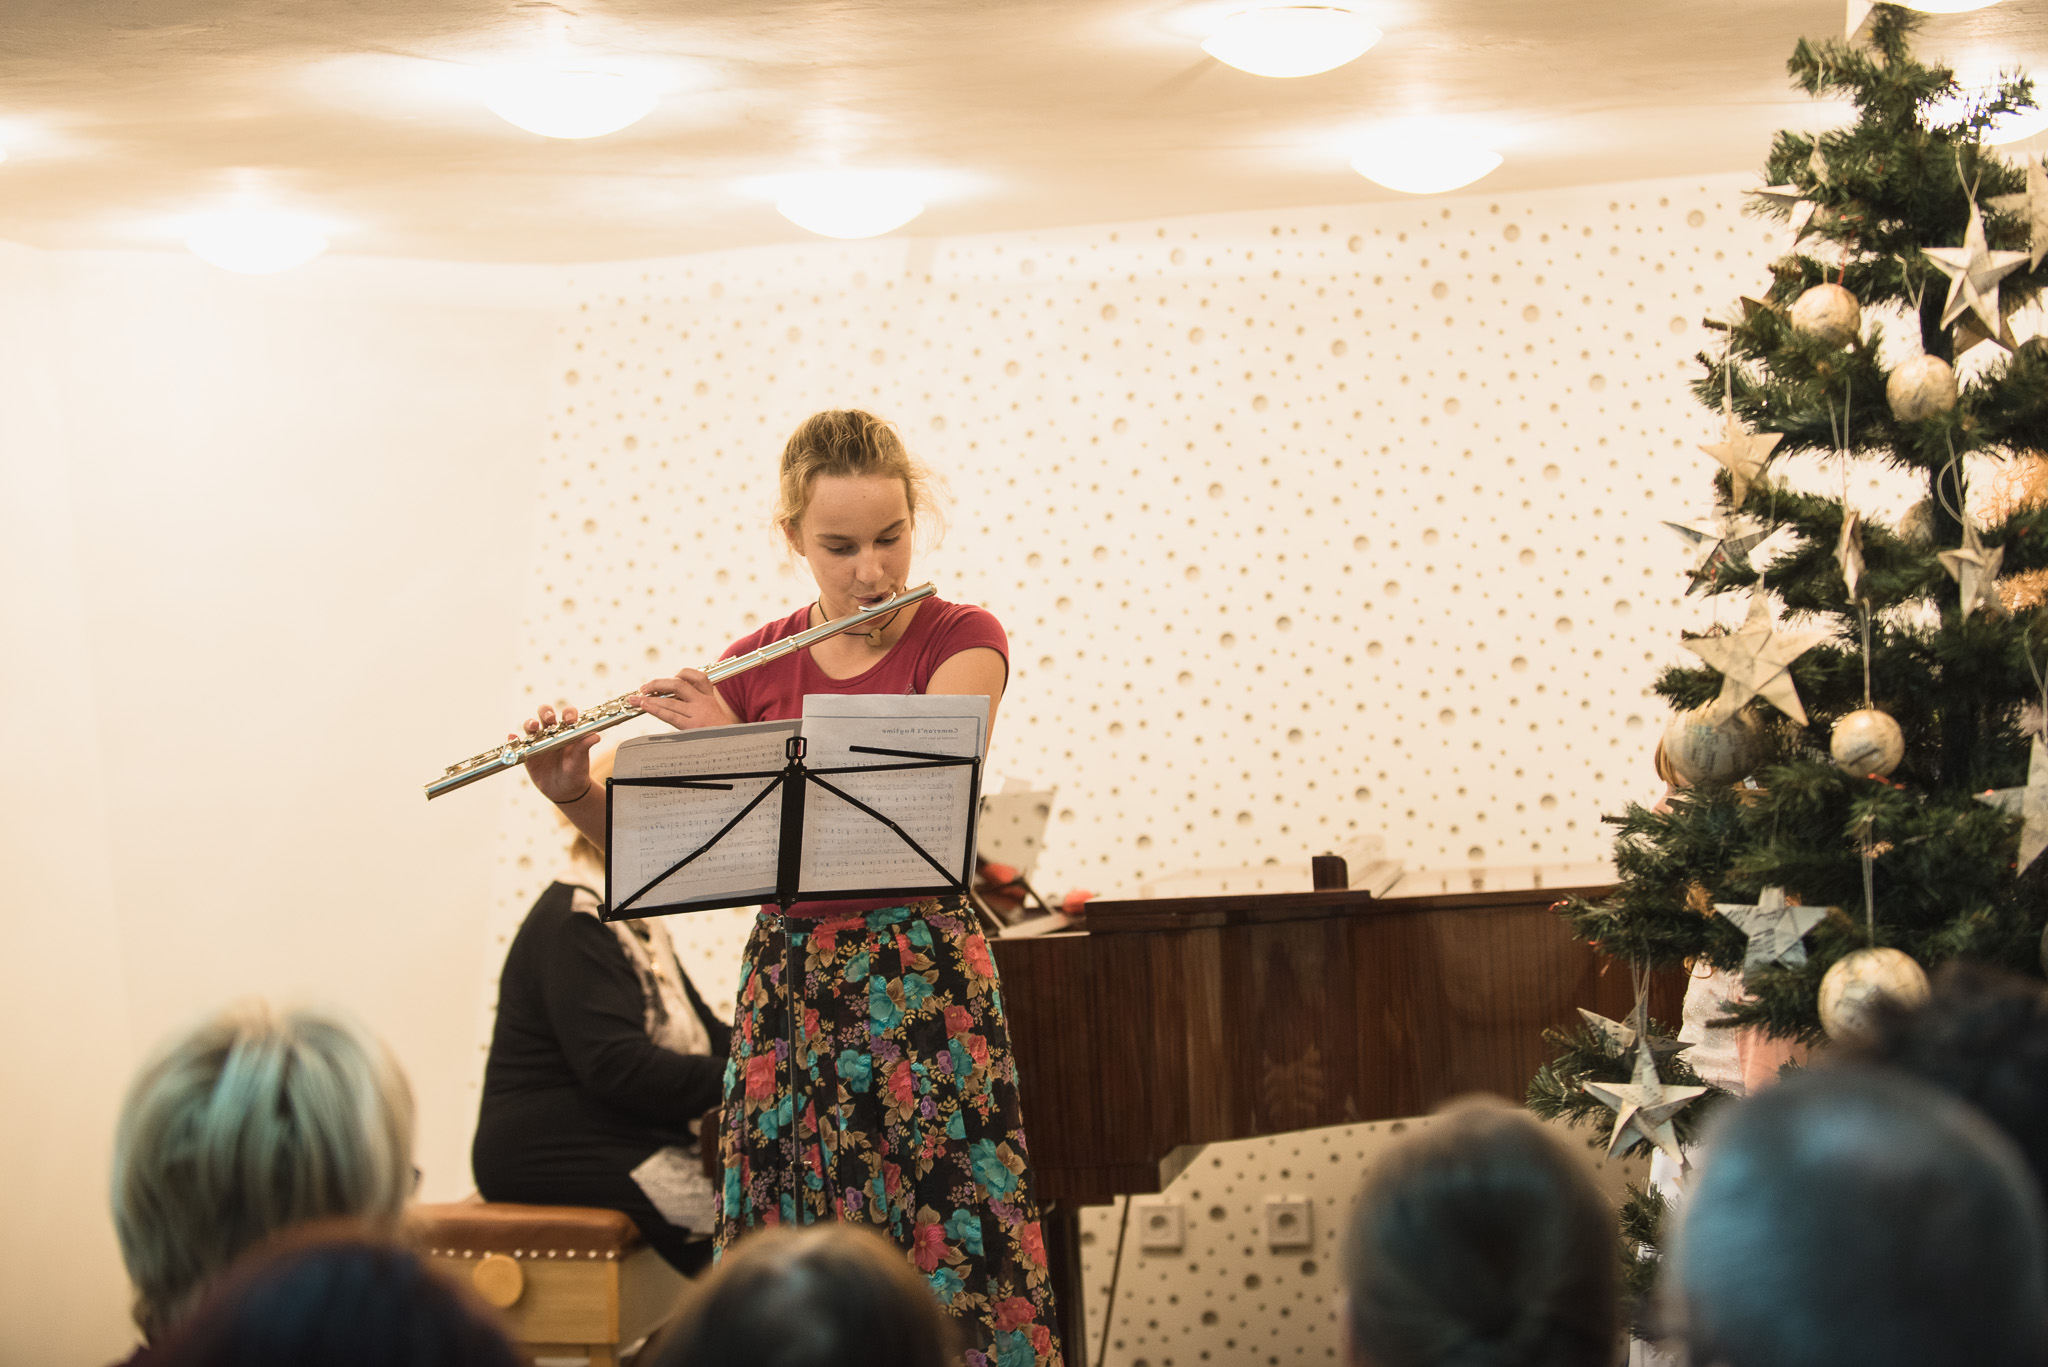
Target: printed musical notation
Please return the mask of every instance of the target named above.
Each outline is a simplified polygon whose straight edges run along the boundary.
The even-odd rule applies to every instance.
[[[980,696],[827,696],[807,697],[804,724],[808,750],[806,763],[813,771],[854,766],[867,767],[904,763],[899,757],[855,752],[853,746],[953,757],[975,757],[985,752],[988,701]],[[934,884],[942,875],[895,833],[815,783],[807,799],[803,887],[838,892]],[[964,767],[821,776],[828,782],[891,820],[958,878],[971,871],[972,770]]]
[[[968,878],[972,865],[973,769],[968,765],[918,769],[900,755],[861,753],[855,746],[919,756],[978,757],[985,751],[988,701],[980,696],[813,695],[802,719],[640,737],[620,745],[612,793],[608,900],[628,916],[775,898],[783,795],[777,790],[727,829],[784,768],[787,738],[804,736],[808,772],[798,878],[805,900],[908,888],[937,890]],[[880,820],[829,791],[827,782],[895,824],[945,869],[942,873]],[[672,789],[616,781],[646,777],[686,778],[728,786]],[[701,849],[684,867],[673,866]]]
[[[799,722],[760,723],[646,737],[621,744],[615,765],[608,879],[612,903],[634,897],[634,908],[729,897],[774,896],[782,795],[771,795],[706,851],[682,869],[662,878],[663,871],[714,839],[773,779],[717,779],[716,774],[778,773],[785,765],[785,741],[798,732]],[[619,779],[684,776],[730,783],[730,789],[619,786]]]

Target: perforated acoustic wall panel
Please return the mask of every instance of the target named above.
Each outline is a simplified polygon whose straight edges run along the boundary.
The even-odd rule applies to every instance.
[[[1691,356],[1715,339],[1699,320],[1764,283],[1774,232],[1741,212],[1743,178],[1123,224],[1032,235],[775,248],[576,272],[581,301],[565,319],[520,676],[506,721],[544,702],[590,702],[716,655],[732,638],[814,596],[769,529],[775,457],[790,428],[819,407],[864,406],[892,419],[954,493],[945,540],[917,563],[945,597],[988,605],[1010,630],[1013,672],[992,747],[992,770],[1059,790],[1039,884],[1117,894],[1178,870],[1286,863],[1372,835],[1412,869],[1587,866],[1608,852],[1599,814],[1657,791],[1649,756],[1664,715],[1646,685],[1711,607],[1682,604],[1679,544],[1658,522],[1705,510],[1714,424],[1685,394]],[[1252,1239],[1249,1193],[1285,1189],[1334,1203],[1356,1185],[1355,1138],[1337,1132],[1298,1158],[1267,1143],[1217,1150],[1201,1202],[1224,1210],[1206,1275],[1119,1323],[1117,1361],[1188,1362],[1223,1350],[1189,1329],[1212,1312],[1276,1359],[1324,1355],[1331,1338],[1328,1247],[1253,1285],[1220,1265]],[[500,910],[506,935],[561,863],[562,832],[530,790],[504,782]],[[693,976],[725,1008],[747,913],[699,914],[673,926]]]

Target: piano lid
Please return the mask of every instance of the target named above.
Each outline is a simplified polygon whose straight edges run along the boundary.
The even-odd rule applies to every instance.
[[[1188,898],[1108,900],[1090,901],[1074,927],[1096,935],[1265,924],[1365,915],[1442,910],[1477,910],[1495,907],[1526,907],[1532,899],[1547,897],[1553,904],[1572,896],[1598,898],[1612,891],[1611,887],[1575,887],[1550,890],[1499,890],[1384,899],[1362,890],[1336,890],[1317,892],[1251,893]]]

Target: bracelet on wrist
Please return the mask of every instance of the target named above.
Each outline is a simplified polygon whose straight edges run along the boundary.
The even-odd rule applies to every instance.
[[[557,805],[562,806],[572,805],[588,795],[594,786],[594,781],[586,784],[586,788],[574,798],[566,800],[549,799]]]

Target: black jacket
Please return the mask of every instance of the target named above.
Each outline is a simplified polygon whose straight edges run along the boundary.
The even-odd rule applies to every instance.
[[[692,1142],[688,1126],[718,1103],[732,1029],[713,1017],[685,973],[681,984],[711,1039],[708,1056],[681,1055],[656,1045],[646,1034],[641,981],[611,927],[573,908],[574,887],[557,881],[540,896],[508,949],[501,977],[495,1025],[484,1080],[472,1162],[480,1190],[489,1199],[494,1189],[524,1189],[567,1166],[628,1171],[659,1147]]]

